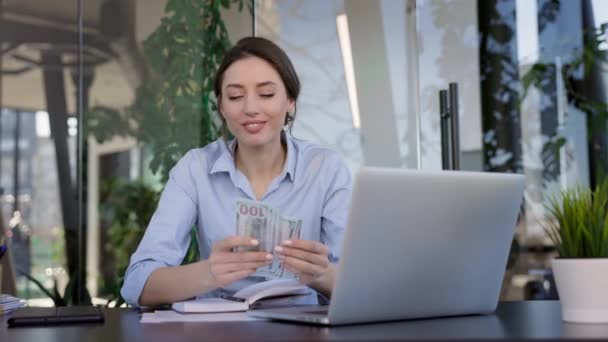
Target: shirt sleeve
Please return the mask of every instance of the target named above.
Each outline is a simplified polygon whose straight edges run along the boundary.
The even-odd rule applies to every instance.
[[[168,181],[163,191],[157,208],[135,253],[131,256],[130,263],[125,274],[123,286],[121,290],[121,294],[127,303],[134,306],[140,306],[139,299],[144,286],[152,272],[159,268],[180,265],[190,244],[190,230],[196,222],[197,212],[197,196],[192,176],[188,164],[192,154],[186,154],[170,172]]]
[[[341,157],[335,155],[328,164],[328,174],[329,184],[324,201],[321,220],[321,242],[329,247],[329,258],[330,262],[334,263],[338,262],[340,254],[342,239],[347,220],[350,204],[352,192],[352,177],[350,171]]]

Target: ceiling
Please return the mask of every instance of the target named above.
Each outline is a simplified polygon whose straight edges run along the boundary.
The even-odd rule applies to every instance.
[[[102,105],[118,108],[124,108],[132,103],[135,89],[141,81],[144,67],[141,56],[141,44],[160,23],[167,0],[83,0],[83,19],[85,52],[89,55],[101,55],[103,62],[99,63],[99,58],[95,58],[94,77],[89,94],[89,102],[91,106]],[[45,110],[46,101],[41,68],[31,62],[40,61],[42,51],[61,49],[64,63],[75,62],[77,47],[77,9],[75,0],[0,0],[4,4],[2,16],[3,20],[0,24],[0,40],[4,52],[9,41],[20,41],[20,44],[2,56],[2,70],[15,70],[29,66],[27,71],[16,74],[2,74],[1,99],[3,107],[34,111]],[[223,16],[231,38],[250,34],[251,19],[246,10],[240,13],[233,11],[225,12]],[[76,91],[72,77],[75,68],[64,68],[65,90],[68,113],[76,112]],[[14,26],[11,32],[9,23]]]
[[[4,0],[2,30],[6,34],[2,39],[4,51],[11,41],[17,45],[2,56],[2,69],[13,71],[28,69],[24,72],[2,75],[2,106],[34,111],[46,109],[46,102],[42,69],[37,63],[41,62],[41,51],[62,51],[62,62],[73,66],[63,68],[67,108],[69,113],[76,113],[76,90],[73,79],[76,69],[78,41],[77,18],[77,9],[75,0]],[[83,26],[86,61],[94,63],[94,78],[89,94],[89,103],[93,105],[104,103],[120,108],[131,103],[138,76],[132,75],[139,72],[133,65],[137,64],[134,60],[138,58],[138,47],[134,37],[135,25],[133,14],[136,2],[145,3],[145,7],[158,7],[158,17],[148,19],[158,22],[163,12],[165,0],[83,0]],[[121,18],[127,18],[122,23],[123,27],[117,30],[116,26],[121,24]],[[101,13],[106,13],[103,21]]]
[[[76,0],[3,0],[4,6],[4,16],[9,17],[14,16],[22,18],[25,20],[33,20],[41,23],[45,22],[50,25],[71,26],[76,27],[77,19],[77,9]],[[102,4],[108,0],[83,0],[83,22],[87,27],[94,28],[98,28],[100,20],[100,9]],[[127,3],[131,0],[117,1],[117,3]]]

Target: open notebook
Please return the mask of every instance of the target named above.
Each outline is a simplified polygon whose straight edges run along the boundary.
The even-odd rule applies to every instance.
[[[177,302],[172,305],[173,310],[184,313],[202,313],[223,312],[246,311],[255,303],[262,300],[267,300],[292,296],[298,296],[307,295],[311,293],[310,289],[306,286],[301,284],[295,279],[273,279],[248,286],[238,291],[232,297],[214,298],[200,298],[187,301]]]

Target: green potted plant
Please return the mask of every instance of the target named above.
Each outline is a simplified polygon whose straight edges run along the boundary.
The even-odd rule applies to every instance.
[[[608,323],[608,295],[606,291],[608,287],[608,180],[604,180],[595,190],[580,187],[562,192],[552,198],[547,206],[549,217],[548,224],[544,229],[557,248],[558,257],[553,260],[552,266],[562,309],[562,317],[564,321],[584,323]]]

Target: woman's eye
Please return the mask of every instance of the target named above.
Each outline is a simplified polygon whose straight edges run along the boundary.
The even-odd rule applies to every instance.
[[[228,99],[232,101],[235,100],[237,100],[243,97],[241,96],[229,96]]]
[[[261,94],[260,96],[264,98],[271,98],[275,95],[273,94]]]

